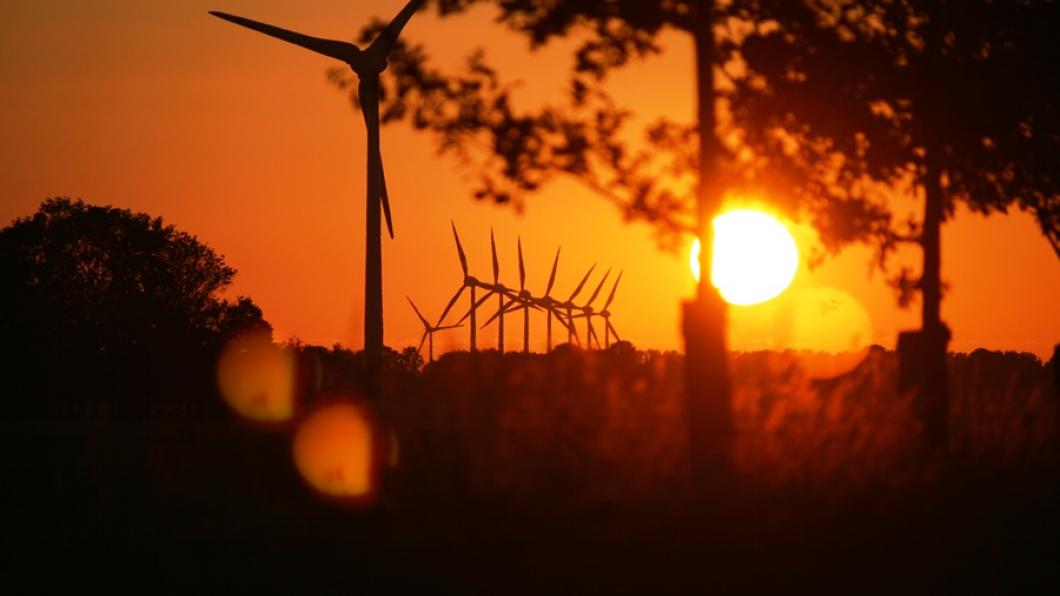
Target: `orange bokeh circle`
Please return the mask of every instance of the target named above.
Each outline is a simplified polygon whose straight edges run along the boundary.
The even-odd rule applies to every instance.
[[[379,427],[367,404],[350,399],[334,399],[322,404],[306,415],[300,422],[294,436],[292,450],[295,467],[304,480],[319,494],[338,502],[356,504],[373,502],[379,493],[381,464],[385,461],[386,443],[391,439]]]

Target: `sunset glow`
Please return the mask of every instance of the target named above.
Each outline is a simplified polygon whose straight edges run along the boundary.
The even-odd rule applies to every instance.
[[[798,267],[798,249],[788,229],[775,218],[762,212],[750,210],[732,210],[716,217],[713,223],[715,235],[711,281],[728,303],[736,305],[751,305],[767,301],[779,295],[792,282]],[[690,256],[690,265],[697,281],[700,276],[699,258],[700,247],[698,238],[693,244]]]
[[[867,0],[575,0],[137,1],[37,0],[7,3],[0,24],[0,296],[4,405],[7,583],[60,593],[118,586],[152,590],[329,593],[812,593],[848,595],[872,584],[891,592],[1022,593],[1057,582],[1060,417],[1060,0],[871,1]]]

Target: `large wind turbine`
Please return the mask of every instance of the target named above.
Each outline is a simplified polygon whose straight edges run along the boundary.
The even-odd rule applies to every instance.
[[[341,61],[349,65],[359,79],[358,93],[367,131],[366,261],[365,280],[364,346],[369,398],[380,397],[379,374],[382,365],[383,343],[381,234],[380,205],[384,214],[389,234],[393,238],[393,227],[380,150],[379,93],[379,76],[387,68],[387,59],[402,30],[424,0],[410,0],[365,51],[350,43],[313,37],[241,17],[214,11],[209,12],[214,16]]]

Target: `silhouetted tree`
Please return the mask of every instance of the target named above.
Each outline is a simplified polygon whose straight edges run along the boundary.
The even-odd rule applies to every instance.
[[[465,71],[451,76],[429,65],[425,48],[399,43],[391,55],[389,75],[381,84],[383,122],[408,119],[415,127],[435,134],[442,152],[453,154],[474,168],[481,180],[474,197],[520,205],[525,197],[558,176],[570,176],[618,206],[629,220],[647,220],[656,230],[662,246],[675,248],[692,232],[702,239],[701,276],[697,299],[685,305],[684,332],[688,362],[688,410],[696,470],[703,479],[727,467],[732,431],[729,376],[725,348],[725,305],[711,283],[712,218],[719,211],[724,188],[723,173],[734,163],[719,140],[715,70],[727,59],[717,33],[725,28],[733,4],[699,0],[654,3],[637,0],[597,1],[518,0],[497,2],[498,22],[527,39],[533,49],[576,33],[579,39],[568,91],[562,104],[524,111],[514,108],[512,89],[479,51],[469,57]],[[610,72],[659,52],[658,37],[665,28],[686,32],[694,41],[696,62],[693,84],[698,101],[695,122],[688,124],[661,118],[645,132],[646,146],[635,151],[629,147],[624,127],[632,114],[607,95],[603,85]],[[485,0],[438,0],[437,5],[441,15],[460,14]],[[352,78],[339,68],[329,74],[341,88],[354,90]],[[380,21],[362,33],[361,40],[371,39],[382,25]]]
[[[923,270],[917,280],[904,268],[892,281],[904,306],[919,289],[923,309],[921,331],[900,337],[903,384],[918,387],[930,441],[943,446],[946,434],[946,349],[950,333],[941,320],[940,227],[960,200],[979,213],[1003,212],[1013,204],[1035,214],[1046,236],[1060,256],[1060,163],[1054,158],[1060,147],[1060,123],[1056,114],[1060,95],[1060,49],[1053,38],[1059,10],[1056,2],[929,1],[913,3],[869,0],[829,4],[764,0],[754,3],[759,35],[749,37],[741,48],[744,68],[733,99],[734,113],[747,145],[762,157],[760,185],[783,188],[811,210],[827,244],[832,250],[853,239],[873,238],[881,266],[901,242],[917,242],[923,249]],[[904,189],[924,196],[923,218],[902,227],[893,223],[888,201]]]
[[[724,306],[710,284],[710,222],[728,188],[770,189],[770,199],[788,209],[810,213],[827,249],[834,251],[852,241],[871,240],[882,264],[902,241],[923,243],[926,267],[918,283],[904,271],[894,281],[907,302],[914,286],[923,287],[925,326],[921,334],[907,337],[918,347],[916,360],[932,363],[926,370],[943,370],[947,332],[937,313],[942,284],[938,272],[938,225],[950,207],[941,198],[944,179],[948,195],[968,197],[971,208],[988,212],[1014,203],[1034,211],[1055,248],[1059,239],[1052,150],[1054,78],[1033,75],[1053,66],[1044,27],[1053,3],[979,3],[967,13],[940,0],[914,5],[889,0],[829,3],[771,0],[666,2],[517,0],[498,2],[498,22],[523,36],[537,49],[560,37],[578,36],[568,92],[562,103],[532,110],[516,110],[512,87],[487,62],[483,51],[472,54],[463,73],[449,75],[431,66],[423,46],[397,48],[384,86],[383,121],[406,119],[438,137],[440,149],[476,167],[480,180],[475,197],[518,204],[557,176],[569,176],[616,204],[628,218],[651,222],[663,246],[674,247],[689,230],[700,235],[705,247],[699,298],[685,309],[685,328],[693,434],[720,438],[703,449],[723,452],[730,429],[724,351]],[[610,72],[658,52],[657,35],[668,27],[690,34],[695,44],[698,117],[691,125],[660,118],[646,131],[644,149],[632,150],[624,127],[631,113],[606,94],[603,84]],[[898,225],[879,189],[899,183],[914,185],[929,179],[924,224]],[[946,85],[961,90],[952,97],[994,98],[1001,103],[963,101],[958,118],[946,103]],[[440,14],[459,14],[486,0],[438,0]],[[341,88],[352,88],[352,80],[340,69],[330,75]],[[1014,83],[1030,92],[997,97]],[[933,372],[921,379],[928,387],[944,378]],[[362,40],[371,39],[381,22],[362,33]],[[931,392],[945,394],[944,383]]]
[[[222,258],[194,237],[146,214],[58,198],[45,201],[34,216],[18,219],[0,232],[0,275],[4,281],[0,333],[16,352],[5,378],[14,381],[17,398],[28,402],[50,399],[49,409],[82,410],[86,407],[140,411],[163,397],[216,401],[213,391],[213,358],[224,337],[248,327],[268,327],[258,307],[247,297],[230,303],[218,295],[229,285],[235,272]],[[189,383],[196,383],[197,395],[183,394]],[[26,403],[35,412],[40,404]]]

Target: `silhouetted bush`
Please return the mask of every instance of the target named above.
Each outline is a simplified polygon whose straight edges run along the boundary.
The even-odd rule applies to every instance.
[[[45,201],[37,213],[0,230],[0,274],[5,290],[0,296],[0,334],[9,348],[1,373],[11,389],[3,417],[100,418],[159,416],[174,417],[199,416],[218,411],[213,370],[220,344],[233,332],[250,327],[267,327],[259,308],[245,296],[232,303],[219,297],[236,272],[197,238],[165,224],[159,217],[59,198]]]

